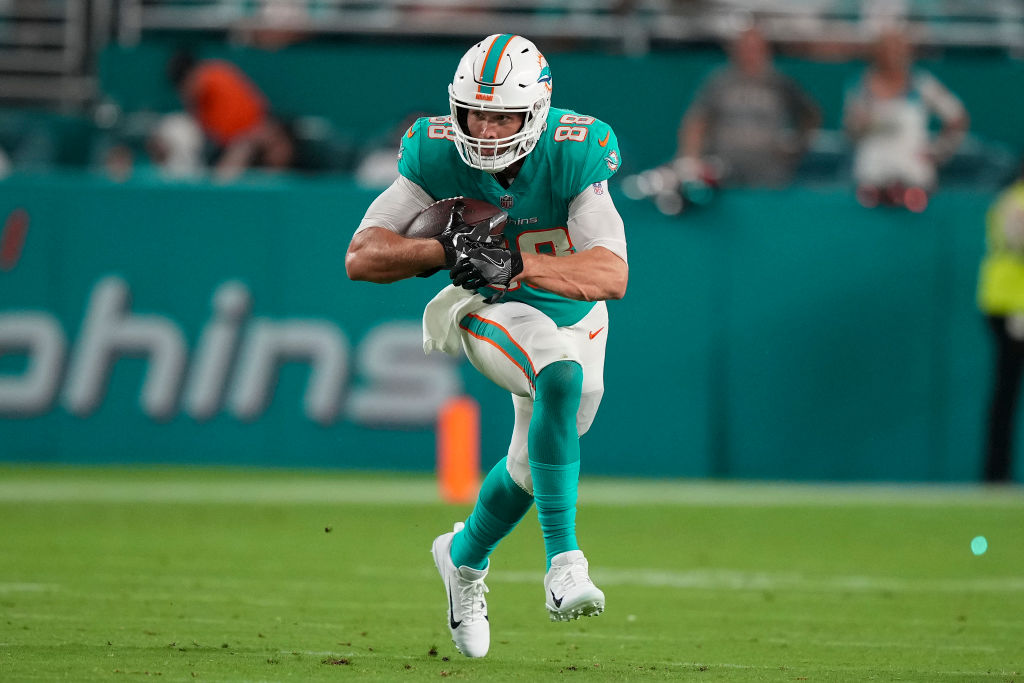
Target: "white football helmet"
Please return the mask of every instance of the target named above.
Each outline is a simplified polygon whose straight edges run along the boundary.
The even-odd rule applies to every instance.
[[[471,167],[493,173],[500,172],[529,153],[536,145],[545,128],[550,105],[552,85],[551,74],[547,61],[532,42],[520,36],[508,34],[494,34],[479,42],[466,53],[459,64],[449,90],[455,145],[462,160]],[[492,140],[477,139],[469,135],[467,117],[469,109],[524,113],[523,126],[513,136]]]

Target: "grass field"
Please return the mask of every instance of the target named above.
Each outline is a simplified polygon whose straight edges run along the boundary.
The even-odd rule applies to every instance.
[[[963,487],[860,487],[584,480],[578,528],[596,581],[607,593],[608,609],[602,616],[566,624],[549,622],[543,607],[543,549],[534,513],[497,549],[488,581],[493,648],[484,660],[466,660],[453,649],[446,627],[444,591],[428,553],[432,538],[468,513],[468,507],[442,505],[429,478],[265,471],[0,468],[0,680],[314,681],[347,679],[410,680],[453,678],[469,680],[916,681],[1024,681],[1024,490]],[[970,540],[985,535],[988,551],[974,556]]]

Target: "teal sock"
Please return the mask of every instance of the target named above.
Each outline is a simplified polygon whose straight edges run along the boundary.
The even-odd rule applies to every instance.
[[[579,548],[575,531],[575,524],[580,452],[576,421],[582,391],[583,371],[578,363],[571,361],[560,361],[547,366],[537,375],[534,408],[529,430],[528,445],[530,467],[538,516],[544,538],[548,569],[554,555]]]
[[[502,458],[489,472],[482,485],[474,510],[466,521],[464,530],[454,536],[450,554],[455,567],[466,566],[476,569],[484,569],[488,563],[488,557],[500,541],[514,529],[533,503],[533,498],[513,481],[506,468],[506,458]]]

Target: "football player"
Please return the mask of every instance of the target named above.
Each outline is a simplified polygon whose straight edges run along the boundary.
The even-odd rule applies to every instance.
[[[603,393],[603,365],[609,324],[605,300],[623,298],[629,276],[623,222],[609,195],[607,181],[621,165],[616,137],[608,125],[594,117],[551,107],[552,75],[546,59],[529,39],[504,33],[477,42],[461,59],[449,88],[450,115],[417,120],[403,136],[398,165],[400,177],[370,205],[349,246],[345,264],[350,279],[386,283],[447,268],[452,282],[425,307],[424,350],[464,351],[477,370],[511,393],[516,419],[507,455],[487,474],[470,517],[433,541],[432,552],[447,593],[449,628],[456,647],[467,657],[485,656],[490,641],[484,582],[492,550],[536,503],[546,551],[545,600],[552,621],[601,614],[606,598],[589,577],[588,563],[576,540],[575,523],[580,458],[579,437],[590,428]],[[473,197],[502,207],[509,214],[503,235],[492,237],[465,223],[457,206],[435,238],[412,238],[402,234],[416,216],[434,201],[455,196]]]

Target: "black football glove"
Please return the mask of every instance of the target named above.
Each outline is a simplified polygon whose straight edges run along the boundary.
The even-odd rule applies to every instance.
[[[492,247],[497,246],[502,242],[503,238],[502,234],[492,235],[490,231],[508,217],[504,211],[489,218],[472,224],[465,222],[463,215],[466,206],[460,201],[455,204],[447,226],[441,234],[434,238],[442,245],[445,253],[445,268],[450,270],[463,255],[470,249],[476,247]]]
[[[489,218],[471,224],[466,222],[463,217],[465,205],[462,201],[454,203],[446,228],[437,236],[433,238],[439,242],[444,250],[445,260],[444,269],[450,270],[467,250],[476,246],[496,246],[502,243],[503,238],[502,234],[492,235],[491,232],[494,227],[507,219],[507,213],[503,211]],[[441,266],[420,273],[418,277],[428,277],[441,270]]]
[[[500,299],[511,282],[523,269],[523,262],[520,254],[501,247],[478,247],[471,248],[461,257],[450,271],[450,275],[454,284],[470,290],[475,290],[484,286],[491,286],[500,290],[486,299],[486,303],[494,303]]]

